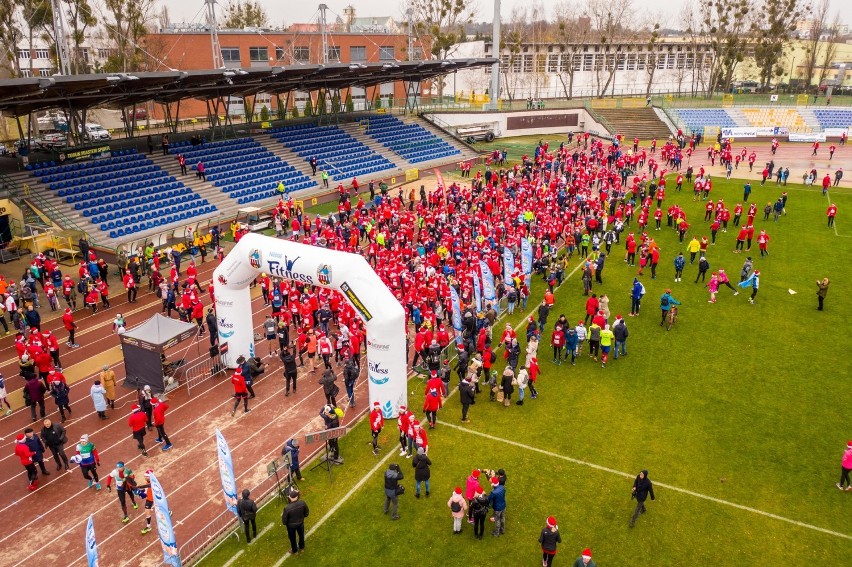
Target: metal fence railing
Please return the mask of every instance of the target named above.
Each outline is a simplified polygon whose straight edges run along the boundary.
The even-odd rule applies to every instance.
[[[202,356],[202,360],[188,367],[179,368],[176,374],[176,378],[185,384],[188,397],[191,397],[193,388],[197,388],[208,380],[220,375],[224,375],[226,370],[219,354],[212,357],[206,357]]]

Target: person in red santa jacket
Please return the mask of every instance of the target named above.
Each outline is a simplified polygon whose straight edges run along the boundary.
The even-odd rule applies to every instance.
[[[127,297],[128,303],[135,303],[137,302],[136,298],[138,291],[137,285],[132,275],[131,274],[130,270],[126,270],[126,272],[123,278],[123,284],[127,292]]]
[[[132,436],[137,442],[138,448],[143,456],[148,456],[144,443],[144,435],[145,437],[148,419],[146,414],[138,404],[134,404],[131,408],[132,412],[128,420],[128,424],[132,431]]]
[[[371,443],[373,448],[372,451],[374,455],[378,455],[378,453],[381,448],[378,444],[378,438],[384,426],[384,417],[379,402],[375,401],[369,417],[372,437]]]
[[[28,480],[28,490],[33,491],[38,488],[37,471],[33,458],[36,454],[26,445],[26,436],[20,433],[16,438],[14,454],[19,458],[21,465],[26,469]]]
[[[69,335],[66,345],[77,349],[80,345],[75,342],[75,333],[77,326],[74,320],[71,308],[66,308],[62,318],[64,327],[68,331]]]
[[[438,409],[442,408],[443,404],[443,383],[437,373],[433,372],[431,377],[426,384],[424,406],[423,408],[429,423],[429,428],[434,430],[436,423]]]
[[[242,371],[242,366],[238,366],[235,370],[232,376],[231,381],[234,388],[234,405],[232,411],[232,416],[234,416],[241,400],[243,401],[244,409],[244,413],[248,413],[250,411],[248,407],[248,389]]]
[[[164,428],[165,424],[165,412],[169,409],[169,405],[165,402],[155,397],[151,399],[153,407],[152,414],[154,426],[156,427],[158,436],[154,441],[165,443],[161,450],[165,452],[169,450],[173,447]]]

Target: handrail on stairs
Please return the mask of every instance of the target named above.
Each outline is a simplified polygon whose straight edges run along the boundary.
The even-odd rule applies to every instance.
[[[594,109],[590,101],[586,100],[584,103],[584,107],[587,112],[611,134],[615,135],[616,130],[609,121]]]
[[[25,184],[22,190],[16,182],[4,174],[0,173],[0,185],[7,193],[12,201],[19,205],[24,202],[32,208],[36,208],[64,230],[73,230],[81,233],[86,236],[88,240],[93,247],[97,245],[96,241],[88,231],[83,229],[48,201],[35,192],[30,191],[29,184]]]

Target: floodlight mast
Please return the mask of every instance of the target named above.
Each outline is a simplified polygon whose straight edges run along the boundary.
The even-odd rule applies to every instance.
[[[53,14],[53,18],[54,34],[56,42],[56,53],[58,62],[59,72],[66,77],[72,74],[71,63],[68,50],[68,36],[66,32],[63,14],[60,0],[51,0],[51,6]]]
[[[318,6],[320,14],[320,26],[322,45],[322,56],[321,60],[323,64],[328,64],[328,48],[327,25],[327,18],[326,13],[328,6],[323,3]]]
[[[498,109],[500,90],[500,69],[501,15],[501,0],[494,0],[494,9],[492,39],[492,55],[497,61],[492,66],[490,89],[489,93],[490,97],[489,107],[494,110]]]
[[[218,26],[215,9],[216,0],[204,0],[207,7],[207,17],[210,28],[211,44],[213,59],[213,69],[222,69],[226,66],[224,66],[218,34]]]

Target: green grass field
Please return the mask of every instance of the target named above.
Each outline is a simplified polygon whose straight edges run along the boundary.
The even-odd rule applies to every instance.
[[[656,281],[647,269],[642,280],[647,289],[640,318],[628,318],[628,355],[602,368],[585,355],[575,365],[553,366],[544,340],[538,354],[542,369],[538,399],[505,408],[480,395],[471,410],[472,423],[461,426],[458,396],[453,395],[439,415],[438,429],[430,432],[432,498],[414,499],[413,469],[396,454],[396,429],[389,423],[382,455],[373,458],[368,449],[369,428],[362,422],[340,444],[347,463],[336,469],[333,482],[324,471],[308,473],[302,492],[312,510],[305,529],[324,521],[308,538],[306,554],[286,560],[318,565],[341,560],[354,564],[390,560],[431,565],[533,565],[541,558],[536,538],[548,515],[557,516],[563,540],[556,565],[570,565],[584,547],[591,547],[598,565],[844,565],[852,551],[852,495],[835,489],[846,440],[852,438],[846,400],[850,370],[846,332],[852,312],[848,299],[852,226],[843,216],[852,208],[852,195],[847,191],[829,195],[840,209],[836,232],[826,227],[824,212],[828,202],[818,189],[789,185],[788,215],[776,222],[756,220],[757,229],[766,228],[771,237],[769,258],[761,259],[755,243],[751,254],[763,278],[755,306],[723,287],[714,305],[702,285],[693,283],[698,268],[687,264],[682,283],[673,282],[673,257],[684,248],[672,230],[648,231],[661,244],[662,256]],[[463,484],[472,467],[504,468],[507,472],[507,533],[478,542],[467,523],[461,536],[452,536],[447,500],[454,486]],[[275,565],[288,551],[286,532],[280,524],[281,503],[267,504],[259,517],[259,529],[273,523],[273,529],[246,548],[229,539],[203,560],[202,565],[222,565],[244,548],[234,565]],[[629,313],[629,288],[636,271],[623,262],[623,248],[616,244],[595,293],[608,293],[612,315]],[[382,515],[382,474],[390,462],[401,462],[407,477],[397,523]],[[575,273],[559,288],[551,322],[562,312],[575,324],[585,313],[582,285]],[[737,229],[729,228],[708,251],[712,271],[723,266],[735,282],[746,254],[732,254]],[[648,468],[658,497],[630,530],[632,477],[643,468]],[[693,202],[691,193],[668,190],[667,203],[678,202],[688,211],[692,234],[709,234],[701,202]],[[668,287],[683,304],[677,325],[669,332],[659,327],[658,297]],[[732,206],[741,196],[741,181],[715,180],[713,195]],[[815,281],[826,276],[832,280],[824,313],[816,310]],[[756,184],[751,197],[759,204],[778,198],[781,189]],[[411,381],[411,407],[419,408],[424,396],[420,380]],[[540,297],[543,285],[536,278],[532,298]]]

